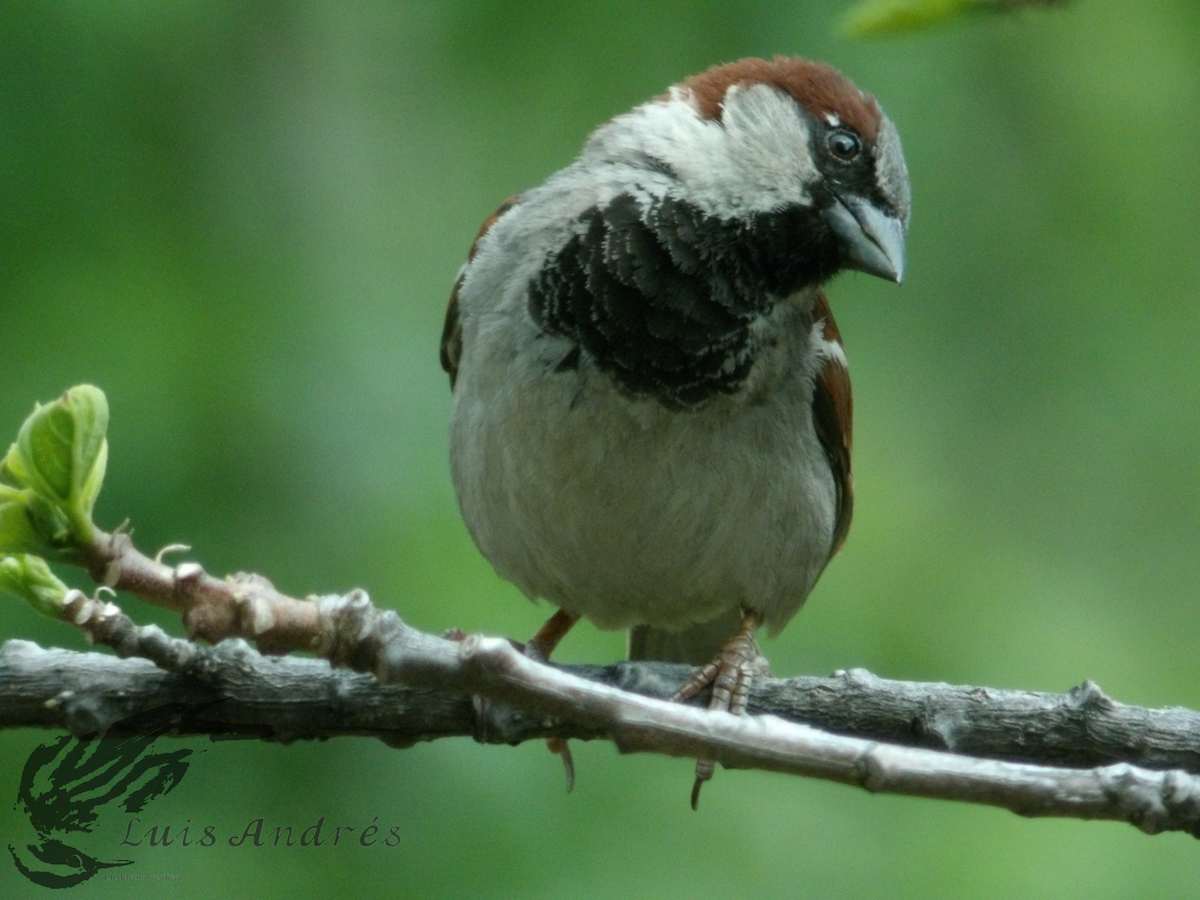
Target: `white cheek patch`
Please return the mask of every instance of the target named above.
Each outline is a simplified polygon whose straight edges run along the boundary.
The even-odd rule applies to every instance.
[[[724,100],[722,121],[726,138],[724,151],[713,168],[713,199],[718,203],[724,202],[732,210],[769,211],[790,204],[806,204],[811,200],[804,186],[818,179],[818,174],[810,154],[808,127],[800,115],[792,99],[765,85],[759,84],[744,88],[735,85],[729,89]]]

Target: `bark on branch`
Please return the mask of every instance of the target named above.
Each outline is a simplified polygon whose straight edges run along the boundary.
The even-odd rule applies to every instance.
[[[190,661],[185,669],[172,673],[145,660],[43,647],[14,639],[0,648],[0,728],[30,727],[63,728],[78,736],[101,731],[134,714],[168,704],[203,706],[204,712],[179,723],[179,734],[216,734],[283,741],[371,735],[396,748],[445,737],[463,736],[489,743],[515,745],[529,740],[554,737],[588,740],[605,737],[602,730],[515,706],[493,704],[483,729],[472,697],[459,692],[381,683],[372,676],[331,668],[324,661],[299,657],[264,657],[237,639],[207,649],[188,644]],[[751,692],[748,711],[870,740],[996,759],[1086,768],[1124,762],[1152,769],[1181,769],[1200,775],[1200,713],[1181,708],[1148,709],[1114,702],[1090,681],[1062,695],[888,680],[858,668],[824,677],[756,680]],[[651,698],[667,699],[691,671],[686,665],[620,661],[609,665],[568,665],[552,667],[587,680]],[[707,706],[703,696],[691,701],[698,709]]]
[[[398,746],[458,733],[489,742],[515,743],[535,737],[609,738],[623,752],[647,751],[834,780],[878,791],[991,804],[1022,814],[1125,820],[1150,833],[1173,829],[1200,835],[1200,714],[1182,709],[1146,710],[1114,703],[1089,682],[1063,696],[886,681],[856,669],[826,678],[759,679],[750,698],[751,716],[738,717],[663,701],[686,678],[687,667],[625,663],[610,666],[560,667],[532,662],[507,640],[476,635],[437,637],[410,628],[393,612],[376,609],[362,592],[301,600],[282,595],[260,576],[214,579],[193,562],[172,566],[140,554],[126,536],[98,534],[83,562],[97,580],[181,612],[189,634],[214,642],[249,636],[269,653],[310,650],[335,665],[374,676],[357,676],[312,659],[263,657],[238,640],[207,649],[134,623],[115,606],[71,591],[61,616],[129,660],[40,648],[26,642],[10,641],[0,652],[0,727],[37,725],[68,728],[78,734],[99,730],[135,712],[176,702],[193,711],[181,721],[179,731],[288,739],[370,733]]]

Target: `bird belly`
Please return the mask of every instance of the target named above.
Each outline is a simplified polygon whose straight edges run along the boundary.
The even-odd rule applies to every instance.
[[[607,629],[643,624],[674,629],[709,620],[738,607],[759,610],[774,633],[800,608],[828,559],[834,526],[836,497],[832,475],[811,421],[812,376],[806,369],[807,328],[797,336],[774,347],[773,382],[766,389],[719,397],[695,411],[669,410],[652,399],[630,398],[584,361],[577,370],[561,371],[546,362],[549,350],[515,352],[480,335],[479,352],[459,376],[471,380],[469,390],[457,390],[451,437],[452,470],[463,515],[473,538],[500,575],[531,597],[542,597]]]

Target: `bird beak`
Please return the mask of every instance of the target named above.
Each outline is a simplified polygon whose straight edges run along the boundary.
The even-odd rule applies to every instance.
[[[832,206],[825,213],[828,224],[841,241],[844,263],[848,267],[901,284],[905,266],[904,225],[900,219],[883,213],[876,206],[857,196],[849,195],[845,197],[836,197]]]

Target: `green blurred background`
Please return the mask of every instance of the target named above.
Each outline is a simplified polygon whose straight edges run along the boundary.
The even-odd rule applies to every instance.
[[[851,538],[800,616],[765,649],[779,676],[861,666],[885,676],[1060,692],[1090,677],[1125,703],[1200,707],[1200,239],[1200,4],[1079,0],[1061,11],[976,19],[904,39],[858,44],[837,35],[845,2],[646,3],[24,2],[0,2],[0,442],[9,440],[32,405],[84,380],[104,387],[112,405],[110,474],[96,516],[109,529],[128,517],[143,549],[183,540],[210,571],[255,570],[296,594],[361,587],[423,629],[464,628],[527,637],[547,614],[498,580],[474,549],[458,517],[445,461],[449,391],[436,354],[445,300],[479,222],[502,200],[571,161],[590,128],[693,72],[746,55],[798,54],[827,59],[875,94],[901,129],[915,190],[909,276],[901,290],[864,276],[841,276],[830,292],[855,375],[857,507]],[[1117,898],[1195,896],[1200,885],[1200,846],[1179,834],[1149,838],[1122,824],[1027,820],[988,808],[871,795],[839,786],[756,773],[718,772],[697,814],[689,810],[690,762],[619,756],[608,743],[577,744],[578,786],[566,796],[559,764],[539,743],[508,750],[449,740],[398,752],[368,739],[300,745],[192,743],[198,752],[185,783],[150,809],[148,822],[214,824],[222,838],[262,815],[268,824],[398,824],[398,848],[170,848],[133,852],[135,873],[182,875],[172,885],[88,882],[75,895],[515,897]],[[23,760],[49,732],[0,732],[0,835],[7,844],[23,825],[12,804]],[[79,635],[9,601],[0,606],[0,635],[83,649]],[[563,662],[617,659],[624,638],[582,625],[558,652]],[[120,858],[120,815],[91,839],[97,855]],[[44,894],[0,860],[4,896]],[[173,618],[125,597],[130,614],[180,632]]]

